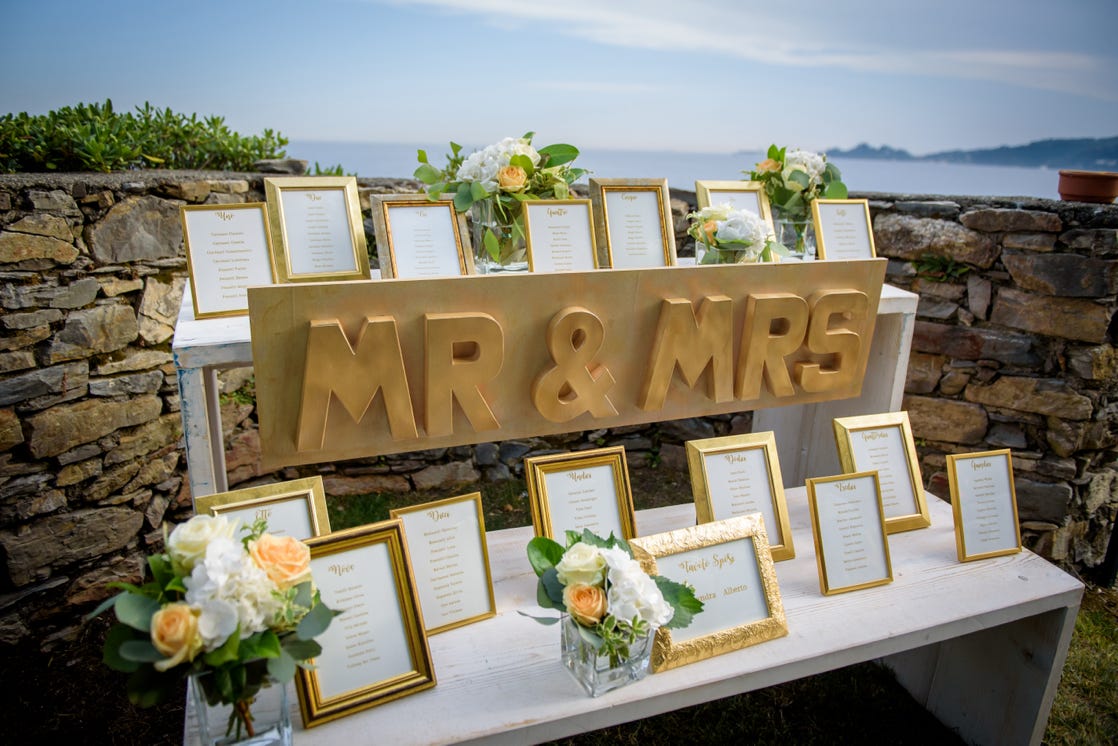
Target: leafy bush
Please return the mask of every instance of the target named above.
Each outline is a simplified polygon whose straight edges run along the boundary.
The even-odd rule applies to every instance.
[[[259,136],[243,136],[230,130],[222,117],[211,116],[200,119],[196,114],[184,115],[153,107],[147,102],[134,113],[117,114],[110,99],[103,104],[81,104],[56,110],[45,115],[7,114],[0,116],[0,172],[83,171],[109,171],[148,168],[225,170],[246,171],[259,159],[286,157],[283,147],[289,142],[277,132],[267,129]]]

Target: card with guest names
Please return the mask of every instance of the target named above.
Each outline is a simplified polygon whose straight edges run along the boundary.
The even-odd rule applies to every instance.
[[[181,210],[195,318],[248,314],[247,288],[256,285],[271,285],[274,281],[265,206],[262,202],[236,205],[210,206],[184,206]]]
[[[972,454],[955,454],[948,457],[949,477],[953,509],[955,516],[958,551],[960,562],[1020,552],[1021,544],[1012,474],[1011,457],[1008,449]]]
[[[807,480],[821,590],[825,595],[875,586],[892,581],[892,572],[876,471]]]
[[[657,188],[603,188],[603,201],[607,219],[606,228],[612,268],[664,267],[672,264],[672,258],[666,242],[661,189]]]
[[[319,275],[354,272],[358,270],[350,228],[345,192],[340,189],[307,189],[284,189],[280,192],[287,242],[287,256],[292,275]]]
[[[592,271],[598,267],[593,235],[591,203],[588,199],[544,200],[523,202],[530,269],[534,272]]]

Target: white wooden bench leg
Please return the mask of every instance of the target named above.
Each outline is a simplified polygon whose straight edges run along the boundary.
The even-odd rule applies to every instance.
[[[180,395],[186,454],[192,498],[228,490],[221,428],[216,371],[211,368],[178,368],[177,376]]]

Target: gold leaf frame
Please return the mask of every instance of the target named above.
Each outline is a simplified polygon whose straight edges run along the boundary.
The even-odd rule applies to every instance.
[[[820,586],[823,595],[831,595],[884,585],[893,582],[893,575],[888,536],[885,526],[877,471],[869,471],[808,479],[806,483]],[[817,485],[848,480],[863,480],[871,478],[876,497],[877,515],[881,533],[884,571],[883,576],[869,581],[843,586],[832,585],[827,568],[821,524],[818,507]]]
[[[562,208],[569,208],[576,205],[585,208],[590,245],[589,249],[595,271],[601,267],[596,246],[594,219],[594,210],[590,199],[573,198],[571,199],[538,199],[526,200],[521,202],[525,236],[527,258],[530,272],[536,272],[536,261],[533,243],[530,215],[531,209],[543,206],[556,206]]]
[[[886,532],[890,534],[929,527],[931,523],[918,457],[907,411],[835,418],[832,422],[839,460],[844,473],[852,473],[869,470],[871,466],[867,464],[857,465],[851,439],[857,434],[870,430],[898,429],[904,458],[904,465],[916,509],[916,513],[885,517]]]
[[[876,257],[876,251],[868,199],[834,199],[818,198],[812,201],[812,220],[816,238],[818,260],[826,260],[825,233],[822,229],[822,223],[820,209],[820,205],[844,205],[859,206],[864,214],[869,245],[869,256],[857,258],[871,259]]]
[[[472,249],[465,214],[455,210],[452,200],[430,200],[424,192],[415,194],[375,194],[370,196],[372,218],[380,265],[381,277],[386,279],[399,278],[396,244],[392,231],[391,218],[391,209],[402,207],[426,207],[450,210],[458,263],[458,276],[475,274]]]
[[[193,248],[198,242],[191,242],[190,222],[187,216],[193,213],[212,213],[237,210],[246,211],[256,211],[260,213],[264,249],[267,255],[264,259],[268,264],[268,272],[272,283],[276,283],[277,277],[274,252],[266,204],[262,202],[215,205],[181,205],[180,210],[180,219],[182,224],[184,249],[186,257],[194,315],[195,319],[216,318],[248,315],[247,287],[243,308],[220,311],[205,311],[199,301],[200,290],[196,273],[198,263],[194,256]]]
[[[795,552],[775,437],[772,431],[765,432],[688,441],[685,445],[694,502],[698,523],[707,523],[734,516],[730,515],[719,515],[711,495],[710,478],[707,467],[707,457],[719,455],[729,455],[746,451],[761,450],[766,464],[768,492],[781,541],[777,543],[770,542],[770,549],[774,562],[795,558]]]
[[[571,453],[560,453],[524,459],[524,468],[535,535],[555,539],[562,543],[563,535],[556,537],[552,522],[550,502],[546,481],[548,475],[606,465],[611,468],[615,499],[621,525],[622,539],[629,540],[636,536],[633,501],[624,446],[616,446]]]
[[[590,178],[589,185],[595,225],[595,235],[599,266],[613,268],[614,260],[609,228],[609,215],[606,196],[610,192],[652,192],[656,195],[660,219],[659,232],[664,266],[676,266],[677,260],[675,237],[670,202],[670,193],[667,179],[644,178],[618,179]]]
[[[760,209],[760,216],[767,224],[769,228],[775,232],[775,226],[771,206],[762,182],[743,180],[700,180],[695,182],[697,207],[701,209],[718,203],[712,202],[717,198],[714,193],[721,192],[746,193],[755,195]]]
[[[367,280],[371,278],[367,248],[355,177],[286,177],[268,178],[264,180],[276,276],[279,283]],[[345,226],[348,230],[355,269],[329,272],[294,272],[291,266],[291,247],[289,243],[283,208],[283,194],[290,192],[317,192],[322,191],[341,191],[343,197]]]
[[[418,505],[394,508],[389,511],[390,518],[405,521],[407,515],[421,513],[432,510],[436,510],[440,507],[469,503],[473,503],[480,543],[482,565],[481,569],[487,593],[488,611],[474,616],[461,618],[449,623],[426,629],[428,636],[434,635],[496,616],[496,606],[484,519],[484,514],[480,491],[464,495],[447,498]],[[414,557],[416,553],[409,546],[409,555]]]
[[[657,630],[650,659],[652,672],[667,670],[751,646],[787,635],[787,623],[773,560],[770,552],[764,525],[759,514],[753,514],[634,539],[629,543],[634,555],[648,574],[657,575],[659,563],[681,553],[739,542],[749,548],[746,554],[755,560],[768,613],[764,619],[731,626],[690,640],[675,641],[671,630],[663,628]]]
[[[311,531],[310,535],[293,537],[302,540],[327,534],[331,531],[322,478],[317,476],[196,497],[194,501],[196,513],[218,515],[267,510],[281,503],[304,502]],[[243,522],[246,526],[252,521]]]
[[[422,622],[414,579],[403,536],[402,521],[389,520],[337,532],[308,540],[313,566],[316,559],[341,557],[350,552],[378,544],[385,544],[392,570],[392,578],[378,578],[367,572],[362,574],[366,583],[378,580],[391,583],[398,603],[397,609],[407,642],[412,668],[382,680],[370,681],[361,686],[328,699],[323,696],[319,682],[322,660],[314,659],[315,668],[297,670],[296,688],[304,727],[310,728],[435,686],[436,682],[428,641]],[[335,619],[332,624],[339,624],[344,615]]]
[[[1012,466],[1012,457],[1010,449],[998,449],[989,451],[961,454],[948,454],[947,459],[948,475],[956,539],[957,556],[960,563],[1019,553],[1022,549],[1019,519]],[[1015,531],[1016,545],[995,551],[973,554],[966,552],[964,524],[962,513],[962,501],[966,498],[961,495],[958,483],[958,470],[960,462],[981,458],[1002,457],[1003,455],[1009,492],[1009,500],[1012,511],[1012,524]]]

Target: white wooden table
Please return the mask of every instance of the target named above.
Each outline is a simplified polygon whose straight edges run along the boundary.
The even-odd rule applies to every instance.
[[[850,415],[897,411],[901,405],[918,299],[918,295],[884,284],[861,397],[839,401],[759,410],[754,414],[753,431],[775,430],[783,475],[787,486],[803,485],[806,477],[840,473],[830,422],[832,418]],[[228,490],[216,374],[217,369],[253,365],[248,316],[197,320],[194,316],[189,285],[186,285],[172,345],[177,372],[191,491],[195,497]]]
[[[902,683],[937,717],[971,743],[1019,745],[1040,743],[1062,669],[1083,590],[1081,583],[1031,552],[965,564],[957,563],[950,505],[929,494],[932,527],[889,537],[895,580],[890,585],[828,597],[821,595],[804,488],[787,491],[796,558],[776,566],[789,630],[789,636],[658,674],[595,699],[588,698],[559,662],[558,629],[540,625],[516,612],[547,613],[535,606],[535,580],[524,551],[532,529],[525,527],[488,533],[498,616],[430,638],[437,687],[309,729],[302,728],[293,686],[290,695],[297,744],[351,744],[535,743],[609,726],[875,659],[894,669]],[[645,535],[693,524],[695,512],[690,504],[638,512],[638,532]]]

